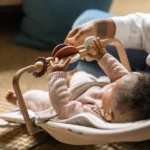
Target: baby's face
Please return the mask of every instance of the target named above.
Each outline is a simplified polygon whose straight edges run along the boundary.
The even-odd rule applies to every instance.
[[[123,108],[126,112],[126,110],[130,111],[128,107],[127,109],[127,106],[123,106],[118,103],[117,104],[116,98],[118,94],[118,89],[123,87],[124,90],[130,90],[128,91],[133,90],[131,89],[135,87],[134,86],[137,82],[137,77],[142,74],[137,72],[133,72],[129,74],[124,76],[118,80],[114,83],[113,83],[111,88],[106,92],[104,94],[102,100],[102,106],[104,110],[104,117],[107,121],[116,122],[122,122],[124,121],[119,119],[122,117],[118,117],[119,115],[119,110],[120,112]]]

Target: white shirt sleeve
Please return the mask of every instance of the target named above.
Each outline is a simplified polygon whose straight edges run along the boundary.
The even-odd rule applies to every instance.
[[[146,50],[149,54],[150,52],[150,14],[138,13],[134,13],[136,14],[132,14],[125,16],[120,17],[116,17],[110,18],[115,22],[116,28],[115,38],[119,39],[123,44],[125,48],[142,49]]]

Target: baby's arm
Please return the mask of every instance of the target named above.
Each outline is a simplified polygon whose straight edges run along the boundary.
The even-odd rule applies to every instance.
[[[72,101],[72,95],[70,91],[68,89],[66,82],[66,78],[67,74],[65,70],[63,65],[58,63],[59,64],[52,64],[53,66],[50,72],[51,72],[48,77],[48,83],[49,95],[51,102],[52,107],[53,107],[58,115],[61,119],[65,119],[70,117],[81,112],[82,110],[82,103],[76,101]]]
[[[91,47],[89,47],[88,51],[88,55],[96,60],[97,60],[97,61],[99,65],[104,71],[108,76],[110,78],[111,82],[115,82],[114,81],[129,73],[128,71],[118,60],[108,53],[107,52],[105,48],[103,48],[101,42],[99,38],[95,38],[93,41],[93,45],[91,45]]]
[[[129,74],[128,70],[115,58],[110,54],[108,53],[106,53],[98,62],[99,65],[104,71],[107,75],[111,81],[112,82],[113,82],[127,74]]]

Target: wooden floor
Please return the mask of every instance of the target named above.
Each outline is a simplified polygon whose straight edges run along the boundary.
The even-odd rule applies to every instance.
[[[125,15],[130,13],[141,12],[146,13],[150,13],[150,0],[113,0],[113,2],[112,6],[110,10],[111,13],[118,15]]]

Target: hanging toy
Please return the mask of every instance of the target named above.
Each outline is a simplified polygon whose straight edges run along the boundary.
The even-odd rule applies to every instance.
[[[84,45],[83,45],[76,47],[75,47],[71,45],[65,44],[65,43],[57,45],[52,52],[52,57],[47,58],[41,57],[40,57],[35,60],[31,70],[28,72],[32,72],[33,76],[38,77],[42,77],[40,76],[44,75],[47,70],[49,63],[49,61],[54,61],[54,58],[57,57],[60,59],[64,59],[64,60],[68,58],[69,57],[71,57],[71,60],[69,65],[67,69],[67,71],[71,71],[76,68],[80,59],[84,59],[84,57],[87,61],[91,61],[94,59],[89,58],[88,55],[88,49],[90,45],[92,45],[94,37],[95,36],[89,36],[91,37],[87,37],[84,42]],[[101,46],[103,48],[110,44],[116,46],[119,56],[122,56],[120,59],[124,66],[130,71],[132,71],[131,70],[126,54],[122,45],[120,41],[116,39],[102,39],[104,40],[100,40]]]
[[[42,57],[38,57],[37,60],[36,58],[33,64],[35,64],[40,67],[36,67],[40,69],[35,71],[33,73],[34,78],[35,77],[40,77],[45,74],[46,70],[47,72],[48,64],[48,60],[46,58]]]

